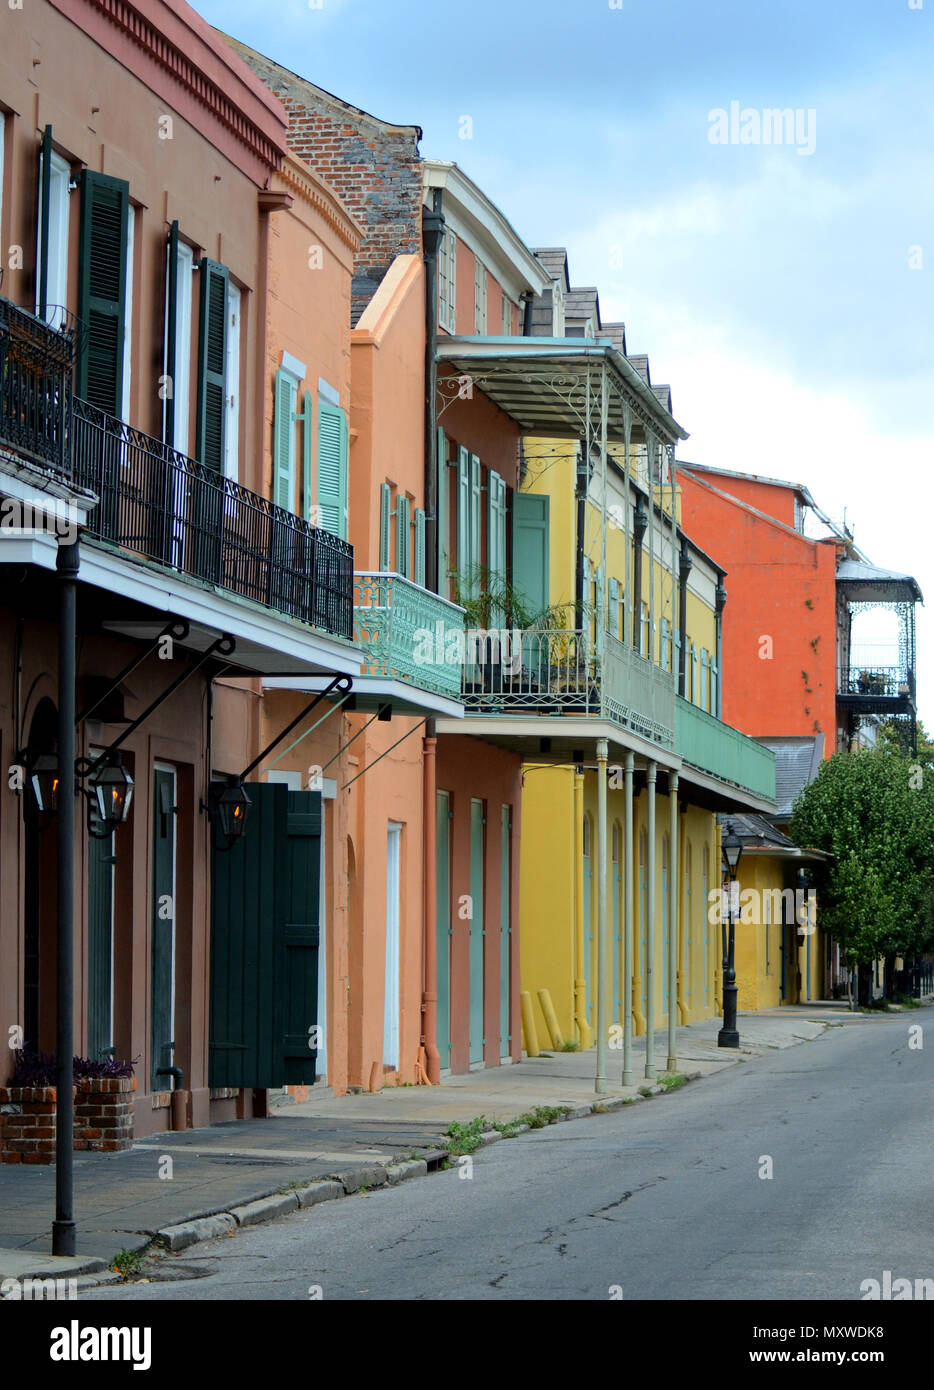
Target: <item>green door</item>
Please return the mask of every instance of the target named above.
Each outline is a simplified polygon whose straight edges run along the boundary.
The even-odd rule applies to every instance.
[[[513,497],[512,528],[513,541],[512,554],[513,586],[532,614],[543,611],[549,603],[549,497],[516,492]],[[524,638],[523,643],[523,666],[536,684],[548,674],[539,669],[549,660],[547,639]]]
[[[437,792],[437,896],[436,919],[437,963],[436,991],[438,996],[437,1013],[437,1043],[441,1068],[449,1068],[451,1044],[450,1025],[450,965],[451,943],[451,863],[450,798],[447,792]]]
[[[484,1061],[484,828],[485,824],[484,803],[474,798],[471,802],[470,835],[470,889],[471,909],[469,941],[469,1062],[473,1064]]]
[[[214,1086],[266,1088],[315,1082],[318,1035],[317,988],[320,917],[321,834],[321,793],[290,790],[285,784],[248,784],[251,805],[245,835],[228,849],[216,844],[212,854],[211,988],[209,1085]]]
[[[113,894],[114,872],[113,835],[104,838],[89,837],[88,856],[88,1056],[97,1060],[113,1046]]]
[[[156,766],[153,773],[151,946],[151,967],[150,1090],[155,1091],[171,1090],[171,1078],[166,1069],[174,1065],[175,923],[176,799],[175,794],[175,769]]]
[[[510,807],[504,804],[501,808],[501,840],[500,917],[500,1057],[509,1057],[511,1036],[510,1029],[511,974],[510,964],[511,938],[510,899],[511,869],[511,828]]]

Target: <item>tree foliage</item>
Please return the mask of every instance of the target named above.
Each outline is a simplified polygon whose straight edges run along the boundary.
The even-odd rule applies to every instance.
[[[831,853],[835,858],[817,872],[820,924],[838,939],[852,962],[866,964],[880,956],[917,957],[934,947],[934,772],[903,756],[887,744],[872,750],[836,754],[824,764],[815,780],[795,802],[791,833],[799,844]]]

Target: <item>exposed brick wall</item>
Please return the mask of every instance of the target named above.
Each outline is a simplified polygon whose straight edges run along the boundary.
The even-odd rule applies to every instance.
[[[417,146],[422,132],[417,126],[392,126],[352,107],[229,37],[228,41],[285,106],[289,116],[288,146],[325,180],[364,229],[364,236],[354,260],[350,322],[355,326],[397,254],[421,254],[422,166]]]
[[[56,1115],[56,1088],[12,1087],[0,1089],[0,1162],[32,1165],[53,1163],[55,1159]],[[74,1150],[124,1151],[132,1147],[135,1079],[103,1078],[77,1083],[74,1098]]]

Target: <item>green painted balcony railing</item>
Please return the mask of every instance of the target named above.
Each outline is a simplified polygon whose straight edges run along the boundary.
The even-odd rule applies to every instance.
[[[675,734],[673,677],[606,633],[602,653],[595,652],[589,635],[578,630],[529,629],[497,634],[498,642],[489,643],[472,659],[468,632],[468,656],[464,670],[464,703],[468,713],[584,717],[614,720],[661,747],[674,748]]]
[[[774,800],[776,791],[775,754],[747,736],[678,696],[675,705],[676,750],[686,762],[723,780],[744,788],[763,797]]]
[[[464,609],[395,573],[385,572],[354,572],[354,641],[364,649],[364,674],[402,680],[420,688],[460,701],[463,663]]]

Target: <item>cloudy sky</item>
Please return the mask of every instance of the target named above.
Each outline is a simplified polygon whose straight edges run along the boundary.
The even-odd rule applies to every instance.
[[[803,481],[824,510],[853,529],[857,543],[876,565],[913,572],[930,602],[919,614],[919,706],[929,728],[934,721],[934,544],[926,534],[934,434],[934,172],[932,168],[934,0],[557,0],[299,0],[193,0],[204,17],[334,93],[389,121],[421,125],[424,155],[455,160],[479,183],[530,245],[567,245],[573,283],[598,285],[603,319],[625,319],[629,350],[650,354],[653,381],[671,383],[675,415],[692,436],[680,449],[681,459]],[[711,113],[799,108],[802,124],[795,144],[713,143]]]

